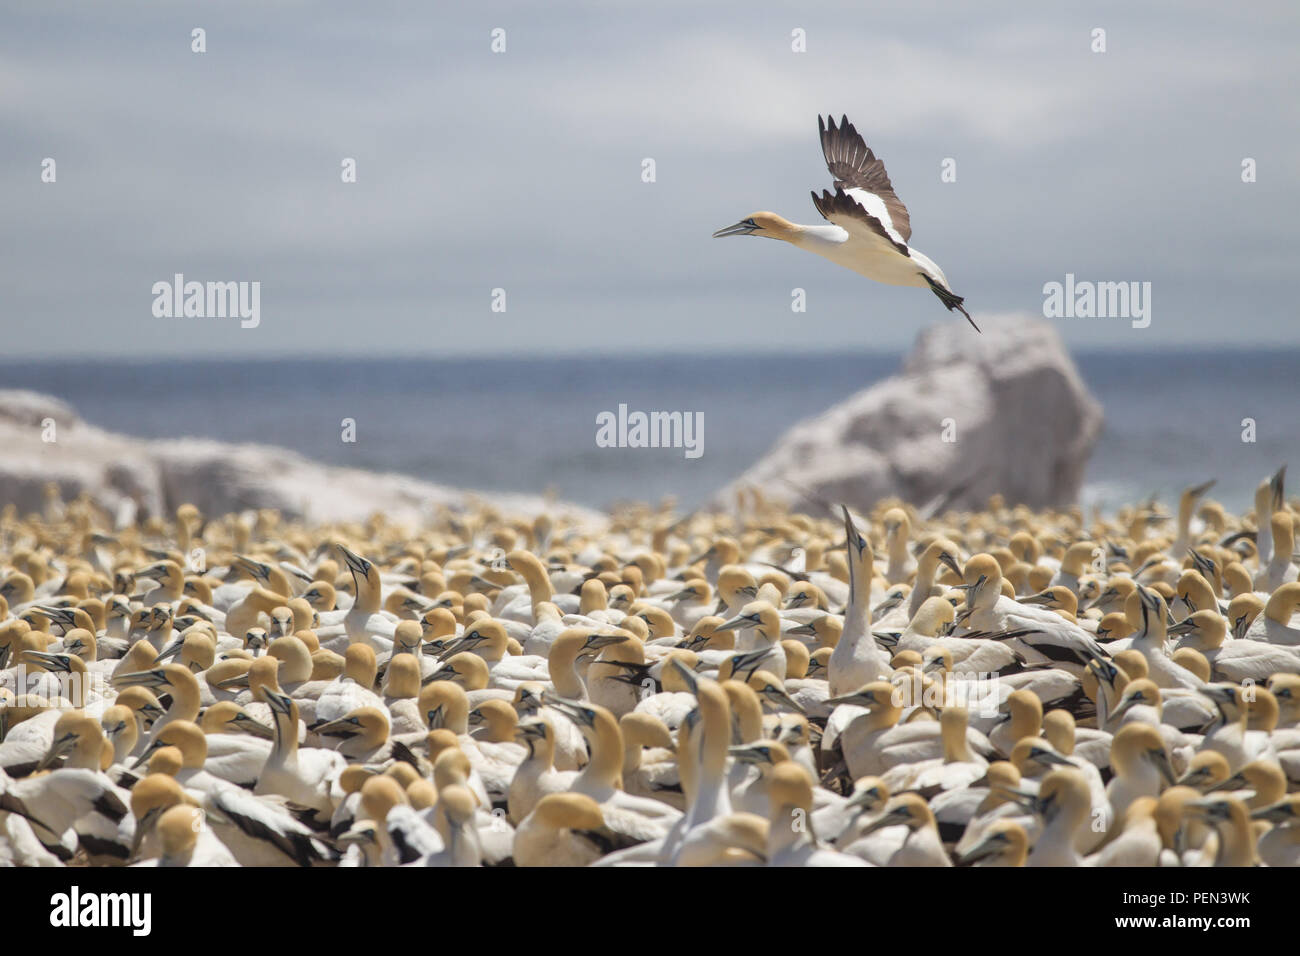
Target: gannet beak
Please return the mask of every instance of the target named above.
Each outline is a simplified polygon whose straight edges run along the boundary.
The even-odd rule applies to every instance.
[[[684,681],[690,689],[692,693],[698,694],[698,676],[678,658],[673,658],[671,664],[682,677]]]
[[[1273,805],[1256,809],[1251,814],[1252,819],[1265,820],[1275,823],[1283,824],[1294,821],[1296,817],[1296,803],[1285,801]]]
[[[939,557],[940,563],[954,572],[958,577],[962,577],[962,571],[954,557],[946,552],[942,552]]]
[[[242,688],[248,686],[248,678],[247,673],[234,675],[221,681],[217,681],[214,686],[223,690],[228,690],[234,688]]]
[[[1000,833],[994,833],[986,837],[974,846],[958,857],[958,863],[968,865],[996,854],[1006,842],[1006,838]]]
[[[791,628],[785,632],[787,635],[810,636],[816,636],[816,629],[812,623],[808,623]]]
[[[883,828],[905,822],[911,817],[904,807],[898,807],[885,812],[864,827],[861,832],[862,837]]]
[[[344,558],[345,562],[353,573],[363,576],[367,576],[370,565],[370,562],[350,550],[341,544],[335,545]]]
[[[880,789],[876,786],[871,786],[854,792],[844,806],[855,808],[859,814],[867,810],[868,804],[880,798]]]
[[[713,238],[719,238],[733,236],[747,236],[759,231],[761,227],[759,227],[751,217],[736,223],[732,225],[716,231],[712,234]]]
[[[258,580],[264,581],[268,579],[269,575],[267,567],[263,564],[245,556],[241,555],[234,555],[234,563],[254,577]]]
[[[583,705],[543,692],[543,701],[563,713],[580,726],[591,727],[593,723],[589,709]]]
[[[277,713],[281,713],[286,715],[290,714],[293,701],[289,696],[272,690],[264,686],[259,688],[266,701],[273,711]]]
[[[770,751],[765,747],[754,745],[737,745],[728,748],[728,753],[734,757],[737,762],[749,765],[756,765],[769,762],[770,758]]]
[[[771,698],[776,701],[784,704],[800,714],[806,714],[806,709],[798,702],[785,690],[774,685],[768,685],[763,692],[764,696]]]
[[[1202,496],[1212,488],[1216,483],[1218,479],[1211,479],[1201,484],[1193,487],[1189,489],[1189,493],[1192,498],[1198,498]]]
[[[1011,787],[995,787],[991,788],[1013,802],[1029,813],[1039,814],[1042,808],[1037,795]]]
[[[43,615],[53,622],[65,627],[65,628],[72,623],[72,616],[70,610],[66,608],[37,605],[32,608]]]
[[[1197,816],[1210,819],[1224,818],[1224,805],[1222,800],[1207,798],[1198,800],[1190,800],[1184,805],[1186,810]]]
[[[869,707],[874,704],[874,699],[867,695],[860,692],[854,692],[849,694],[827,698],[824,703],[832,705],[851,704],[856,706]]]
[[[616,644],[625,642],[628,638],[622,635],[612,634],[602,634],[596,633],[589,636],[585,643],[585,647],[593,649],[599,649]]]
[[[50,748],[38,763],[37,770],[44,770],[53,764],[61,757],[70,751],[77,738],[76,733],[65,733],[64,735],[52,741]]]
[[[1034,757],[1041,762],[1047,764],[1065,767],[1072,767],[1073,765],[1069,760],[1059,755],[1049,751],[1044,751]]]
[[[134,574],[134,578],[137,582],[143,579],[157,581],[165,574],[165,570],[161,564],[152,564],[140,569]]]
[[[1170,786],[1176,785],[1176,777],[1168,755],[1163,749],[1154,754],[1153,758],[1157,768],[1161,775]]]
[[[178,655],[183,650],[184,642],[180,640],[175,640],[156,655],[155,662],[164,662]]]
[[[717,626],[716,630],[742,630],[752,628],[758,625],[760,622],[756,615],[742,615],[734,618]]]
[[[344,717],[315,727],[315,732],[321,736],[339,737],[345,740],[360,734],[359,725],[355,718]]]
[[[254,737],[265,739],[273,739],[275,733],[272,728],[245,714],[240,714],[232,721],[240,731]]]
[[[517,725],[513,735],[517,738],[526,739],[541,739],[544,735],[544,731],[539,720],[535,722],[527,722]]]
[[[1115,721],[1128,711],[1134,704],[1137,698],[1130,697],[1123,700],[1116,708],[1110,717],[1110,721]]]
[[[1242,789],[1250,789],[1250,785],[1241,773],[1237,773],[1210,787],[1205,791],[1206,793]]]
[[[33,659],[41,663],[48,671],[62,673],[69,673],[71,668],[66,655],[31,650],[23,651],[23,659]]]
[[[151,755],[165,745],[161,740],[155,740],[130,762],[128,769],[133,769],[146,763]]]

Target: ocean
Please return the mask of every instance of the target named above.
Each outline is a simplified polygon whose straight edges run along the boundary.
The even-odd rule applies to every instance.
[[[441,483],[485,490],[539,492],[551,488],[562,498],[598,507],[626,499],[656,500],[671,493],[684,508],[699,504],[764,454],[787,428],[899,369],[903,354],[595,357],[526,359],[397,359],[89,361],[0,362],[0,387],[46,391],[68,401],[87,420],[106,429],[146,437],[195,436],[285,446],[322,462],[411,475]],[[1106,423],[1087,472],[1082,504],[1108,509],[1153,494],[1172,504],[1181,488],[1215,476],[1219,485],[1210,493],[1232,509],[1247,510],[1255,484],[1300,450],[1300,350],[1079,353],[1073,356],[1086,382],[1105,408]],[[618,412],[621,403],[630,411],[674,411],[703,413],[702,455],[690,459],[680,448],[605,448],[596,446],[597,415]],[[356,442],[342,442],[343,419],[355,420]],[[1255,442],[1242,442],[1243,418],[1255,420]]]

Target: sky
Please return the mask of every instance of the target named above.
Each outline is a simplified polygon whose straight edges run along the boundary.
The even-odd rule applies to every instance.
[[[552,354],[904,349],[924,325],[950,317],[929,290],[882,286],[777,241],[711,237],[711,232],[765,208],[801,223],[820,223],[808,193],[831,185],[817,142],[818,113],[847,114],[883,161],[912,218],[912,244],[937,261],[973,313],[1043,313],[1044,283],[1077,280],[1150,282],[1151,325],[1138,329],[1126,318],[1053,318],[1073,347],[1164,350],[1184,346],[1297,344],[1294,298],[1300,180],[1300,7],[1294,3],[878,4],[865,2],[421,3],[176,2],[0,3],[0,326],[3,358]],[[153,286],[179,272],[188,280],[260,282],[260,320],[155,316]],[[192,52],[194,28],[205,30],[206,53]],[[793,289],[804,289],[806,312],[791,311]],[[346,158],[356,161],[356,182],[341,181]],[[55,160],[55,182],[42,182],[44,160]],[[1244,160],[1254,160],[1256,182],[1242,182]],[[644,160],[654,160],[654,182],[643,181]]]

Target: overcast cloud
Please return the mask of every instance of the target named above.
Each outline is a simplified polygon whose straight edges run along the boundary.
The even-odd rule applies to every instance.
[[[0,27],[0,179],[4,214],[0,243],[4,356],[449,354],[898,348],[946,312],[928,291],[884,287],[771,240],[712,240],[709,233],[760,208],[818,223],[807,192],[830,185],[816,138],[817,112],[847,113],[882,158],[911,214],[914,244],[938,262],[973,312],[1041,311],[1043,283],[1065,278],[1151,282],[1153,324],[1133,330],[1125,320],[1060,319],[1072,345],[1163,349],[1204,343],[1295,343],[1296,210],[1300,208],[1300,9],[1294,2],[1138,4],[736,3],[258,3],[6,3]],[[241,330],[238,320],[155,318],[150,287],[180,271],[189,279],[261,281],[261,325]],[[340,182],[342,158],[357,159],[358,183]],[[807,290],[808,314],[790,313],[794,287]],[[207,53],[191,53],[191,28],[206,29]],[[506,289],[508,312],[489,311],[492,289]],[[40,182],[43,158],[56,159],[57,183]],[[1243,158],[1257,160],[1258,182],[1241,182]],[[807,53],[791,52],[792,29],[806,30]],[[956,159],[957,182],[940,182],[943,159]],[[506,53],[491,53],[490,32],[506,30]],[[1106,29],[1107,53],[1090,51],[1095,27]],[[640,181],[645,157],[655,159],[657,182]]]

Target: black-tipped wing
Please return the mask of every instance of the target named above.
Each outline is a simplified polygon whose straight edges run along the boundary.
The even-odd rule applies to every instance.
[[[830,116],[825,121],[819,115],[819,132],[825,160],[829,171],[835,178],[835,188],[850,193],[861,191],[875,197],[883,208],[880,212],[869,202],[862,202],[868,213],[882,220],[882,224],[904,244],[910,241],[911,231],[908,211],[893,189],[883,162],[877,158],[851,123],[843,116],[838,127]]]

